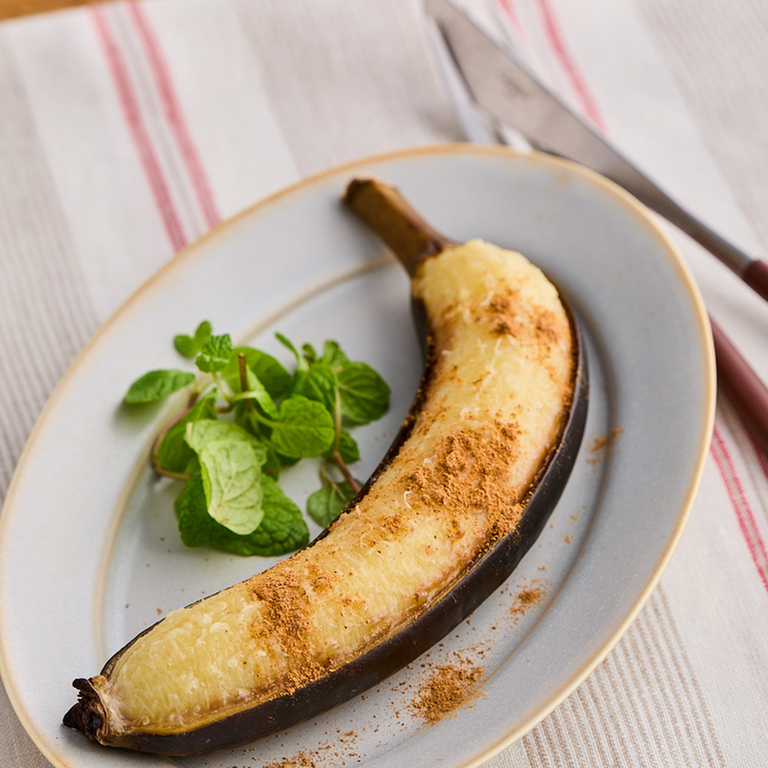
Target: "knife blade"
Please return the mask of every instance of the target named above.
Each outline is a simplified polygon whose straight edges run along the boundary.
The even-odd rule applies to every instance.
[[[539,80],[525,63],[488,36],[477,24],[448,0],[425,0],[426,13],[434,20],[469,93],[477,105],[502,122],[520,131],[535,148],[579,163],[613,181],[688,235],[728,267],[764,299],[768,301],[768,263],[749,255],[690,213],[652,181],[605,138],[574,112]]]
[[[764,453],[768,454],[768,389],[723,331],[710,317],[719,388],[726,393],[755,443]],[[428,35],[452,102],[454,112],[467,140],[477,143],[509,143],[509,134],[497,125],[489,124],[488,115],[480,115],[478,104],[449,46],[449,42],[441,28],[433,19],[434,26],[428,27]],[[534,136],[529,136],[531,145],[541,148]],[[500,119],[491,113],[491,123]],[[429,0],[433,5],[439,0]],[[515,134],[514,141],[521,142]]]

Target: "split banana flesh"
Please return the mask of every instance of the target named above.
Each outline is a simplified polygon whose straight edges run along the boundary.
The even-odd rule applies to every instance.
[[[521,255],[478,240],[458,245],[437,234],[407,206],[395,189],[375,180],[354,180],[344,199],[393,249],[411,275],[413,300],[428,340],[424,378],[403,429],[373,477],[333,525],[304,550],[241,583],[170,614],[116,653],[97,676],[73,682],[81,695],[63,721],[100,744],[171,755],[201,754],[246,743],[314,716],[380,682],[438,642],[502,584],[541,531],[568,478],[583,433],[587,400],[586,365],[576,322],[547,278]]]

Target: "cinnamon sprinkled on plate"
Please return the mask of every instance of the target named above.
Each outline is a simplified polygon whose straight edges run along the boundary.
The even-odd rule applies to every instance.
[[[589,451],[589,456],[588,463],[595,464],[602,460],[607,452],[614,444],[618,438],[623,433],[624,428],[619,426],[612,429],[605,435],[596,437],[590,446]]]
[[[516,622],[531,607],[539,603],[545,595],[545,590],[539,582],[535,581],[520,589],[511,608],[511,612]]]
[[[477,695],[477,686],[483,675],[483,668],[468,659],[460,659],[455,663],[451,663],[436,665],[427,679],[420,685],[417,696],[411,706],[413,711],[427,723],[433,724],[460,707]]]

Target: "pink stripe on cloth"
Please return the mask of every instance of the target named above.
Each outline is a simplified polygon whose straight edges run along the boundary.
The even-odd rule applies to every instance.
[[[188,241],[184,233],[159,161],[151,142],[139,105],[137,95],[132,85],[128,69],[109,23],[105,9],[94,5],[90,10],[105,53],[127,124],[137,150],[159,212],[174,251],[178,251],[186,245]]]
[[[176,94],[172,78],[161,46],[141,2],[131,2],[129,6],[130,16],[138,31],[162,102],[164,113],[181,156],[206,222],[211,228],[221,220],[207,175],[200,159],[199,153],[190,133],[184,114]]]
[[[525,31],[521,22],[514,3],[514,0],[495,0],[496,6],[506,15],[514,29],[516,34],[520,39],[525,40],[526,38]]]
[[[538,5],[543,19],[548,41],[553,52],[559,64],[566,75],[577,98],[583,115],[589,119],[601,130],[605,130],[604,121],[593,95],[565,44],[556,15],[550,4],[550,0],[538,0]]]
[[[768,592],[768,551],[759,530],[752,510],[724,439],[716,428],[713,433],[711,452],[724,483],[741,531],[747,545],[750,555],[764,587]]]

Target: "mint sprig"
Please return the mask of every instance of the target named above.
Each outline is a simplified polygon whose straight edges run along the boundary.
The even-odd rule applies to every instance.
[[[231,338],[229,334],[215,336],[209,336],[203,343],[200,352],[195,359],[195,363],[201,372],[218,372],[222,371],[226,368],[233,350]]]
[[[325,341],[320,355],[310,343],[297,346],[280,333],[275,336],[292,354],[296,363],[292,372],[267,352],[248,346],[233,346],[230,334],[214,335],[211,323],[203,320],[192,334],[174,336],[174,346],[181,355],[192,360],[200,375],[179,369],[154,370],[136,380],[125,395],[125,403],[132,406],[161,400],[188,387],[187,409],[161,431],[151,457],[155,471],[184,483],[174,504],[182,541],[189,547],[207,546],[242,555],[280,555],[302,547],[308,542],[308,526],[301,512],[276,483],[283,469],[305,459],[316,459],[319,464],[320,487],[307,500],[307,515],[322,527],[331,524],[361,488],[348,466],[359,460],[359,449],[348,428],[378,419],[389,407],[390,390],[383,378],[366,363],[350,361],[336,341]]]

